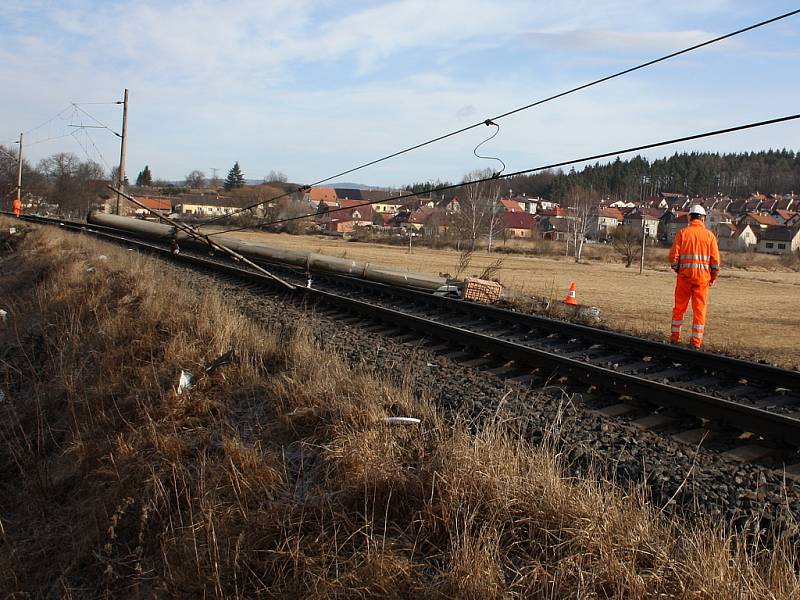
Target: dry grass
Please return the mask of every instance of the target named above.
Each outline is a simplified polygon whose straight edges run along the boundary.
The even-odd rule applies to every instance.
[[[616,330],[667,340],[673,302],[675,275],[667,266],[667,250],[658,248],[648,250],[648,264],[643,275],[638,274],[638,265],[627,269],[618,262],[604,262],[610,258],[573,263],[575,259],[504,254],[502,267],[495,276],[518,295],[528,295],[558,303],[563,299],[572,281],[577,283],[579,304],[599,307],[607,325]],[[768,361],[791,368],[800,367],[800,272],[788,271],[780,266],[781,258],[768,256],[724,254],[722,278],[711,292],[705,341],[705,348]],[[403,248],[373,244],[352,243],[329,237],[239,232],[247,240],[262,240],[287,246],[339,256],[389,265],[405,270],[426,272],[432,274],[453,273],[460,254],[451,249],[415,248],[410,256]],[[471,256],[470,267],[462,274],[477,276],[497,258],[496,254],[476,252]],[[752,260],[748,270],[726,268],[727,261],[734,257],[740,260]],[[589,257],[595,250],[608,253],[609,247],[595,244],[586,247]]]
[[[412,397],[403,384],[382,382],[317,347],[307,329],[265,331],[226,305],[214,288],[198,298],[156,262],[89,240],[36,230],[23,241],[24,261],[0,259],[0,304],[10,311],[8,323],[0,326],[0,385],[7,395],[0,420],[3,493],[0,502],[0,589],[11,597],[422,598],[797,598],[799,582],[791,549],[778,544],[772,551],[748,546],[719,527],[686,526],[663,518],[638,492],[624,492],[601,480],[567,478],[556,454],[546,447],[532,448],[495,422],[472,434],[466,424],[447,422],[426,400]],[[175,386],[180,368],[199,373],[214,357],[233,348],[240,361],[198,378],[192,390],[177,396]],[[386,426],[382,419],[389,414],[421,417],[422,426]]]

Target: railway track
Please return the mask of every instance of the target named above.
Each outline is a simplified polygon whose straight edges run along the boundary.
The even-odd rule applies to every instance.
[[[682,415],[691,415],[701,427],[727,427],[797,451],[800,446],[800,372],[648,340],[576,324],[438,296],[425,291],[382,284],[339,275],[315,275],[309,288],[304,273],[271,263],[268,267],[299,286],[294,292],[280,291],[303,302],[323,307],[333,316],[386,331],[405,342],[423,343],[469,364],[535,383],[557,378],[605,392],[615,400],[606,410],[607,415],[622,414],[639,402],[653,407],[659,418],[651,419],[654,428],[676,420]],[[241,281],[257,289],[273,289],[276,283],[260,273],[227,260],[187,253],[171,256],[166,245],[135,238],[119,230],[83,223],[26,215],[25,220],[88,233],[153,252],[188,265]]]

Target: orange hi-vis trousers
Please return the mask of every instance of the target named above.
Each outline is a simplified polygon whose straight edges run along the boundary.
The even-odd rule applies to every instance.
[[[672,318],[671,341],[680,342],[681,328],[688,305],[691,299],[693,316],[692,333],[689,345],[698,348],[702,345],[705,327],[708,298],[709,282],[693,282],[690,278],[677,277],[675,292],[675,300]]]

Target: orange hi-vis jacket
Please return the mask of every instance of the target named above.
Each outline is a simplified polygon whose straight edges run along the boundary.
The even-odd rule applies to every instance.
[[[675,291],[675,301],[672,318],[670,340],[677,344],[680,340],[682,325],[689,301],[692,305],[693,321],[690,345],[698,349],[702,344],[705,331],[705,322],[708,299],[709,284],[716,280],[719,273],[720,259],[717,240],[713,233],[706,228],[702,220],[696,219],[691,221],[688,227],[679,231],[674,241],[669,257],[671,266],[678,274]]]
[[[15,198],[12,203],[12,210],[17,217],[20,215],[22,206],[19,198]]]
[[[701,219],[691,220],[689,226],[678,232],[673,243],[669,256],[671,266],[678,274],[679,278],[687,279],[696,284],[707,284],[716,280],[719,274],[720,258],[716,236],[706,228],[704,223]]]

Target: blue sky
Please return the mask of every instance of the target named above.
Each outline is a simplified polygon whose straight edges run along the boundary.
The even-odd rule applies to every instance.
[[[97,123],[70,108],[50,122],[46,121],[74,102],[114,101],[130,88],[128,173],[134,175],[148,163],[156,178],[181,179],[193,169],[225,172],[238,159],[247,178],[260,178],[273,169],[286,172],[293,181],[310,182],[382,155],[652,58],[799,7],[781,1],[706,0],[573,2],[460,0],[374,2],[319,0],[128,2],[5,0],[0,6],[0,143],[7,143],[26,130],[26,156],[35,161],[56,151],[70,151],[113,166],[118,160],[118,139],[103,129],[76,130],[68,125]],[[504,159],[510,171],[701,131],[800,112],[800,16],[499,121],[501,133],[481,150]],[[469,170],[494,166],[471,155],[473,147],[491,132],[481,128],[344,178],[375,185],[391,185],[430,179],[459,180]],[[800,150],[799,124],[785,124],[652,152],[651,158],[684,150],[732,151],[787,147]],[[120,131],[119,105],[83,105],[97,120]]]

